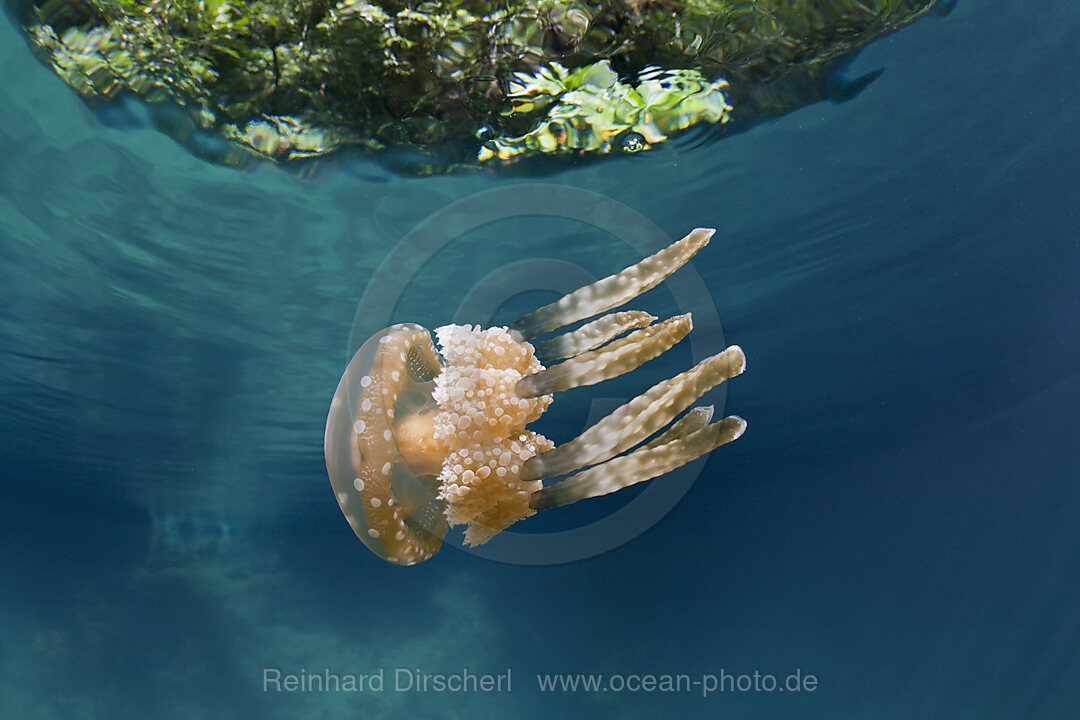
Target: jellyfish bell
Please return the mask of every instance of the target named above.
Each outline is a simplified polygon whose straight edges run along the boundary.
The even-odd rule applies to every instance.
[[[339,505],[357,536],[377,555],[394,563],[413,564],[426,559],[439,550],[446,527],[442,505],[434,492],[434,476],[441,468],[443,453],[436,442],[423,429],[434,405],[431,399],[434,375],[439,372],[439,362],[428,330],[416,324],[400,324],[382,330],[366,341],[348,364],[332,400],[325,433],[324,449],[328,473]]]
[[[511,525],[540,511],[612,492],[667,473],[741,436],[747,423],[734,415],[711,423],[712,407],[698,407],[674,419],[709,389],[745,370],[745,355],[734,345],[640,394],[562,446],[526,428],[548,408],[556,393],[626,374],[681,341],[693,328],[688,313],[655,323],[656,317],[640,311],[613,312],[565,333],[533,344],[532,339],[616,308],[659,284],[707,244],[714,230],[696,229],[684,238],[623,271],[583,287],[503,327],[448,325],[435,329],[441,356],[428,330],[416,324],[397,324],[374,335],[358,350],[347,367],[331,403],[324,444],[328,473],[340,506],[354,532],[377,556],[404,566],[427,560],[438,551],[448,527],[463,525],[466,544],[480,545]],[[546,485],[544,480],[564,475],[566,479]]]

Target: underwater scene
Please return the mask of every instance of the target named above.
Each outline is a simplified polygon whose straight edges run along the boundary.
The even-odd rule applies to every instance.
[[[1080,173],[1079,11],[1069,2],[898,0],[707,0],[318,1],[3,0],[0,21],[0,678],[0,718],[92,719],[653,718],[1080,720]]]

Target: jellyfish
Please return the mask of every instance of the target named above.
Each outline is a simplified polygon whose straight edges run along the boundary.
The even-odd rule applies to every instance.
[[[370,337],[350,359],[331,402],[324,442],[327,469],[339,506],[356,535],[378,556],[394,564],[412,565],[433,557],[450,527],[463,526],[466,545],[481,545],[506,528],[539,512],[610,493],[667,473],[743,435],[747,422],[735,415],[712,422],[713,406],[688,408],[709,389],[745,371],[743,350],[735,344],[641,393],[561,446],[526,427],[544,414],[557,392],[598,383],[630,372],[674,346],[693,329],[689,313],[662,320],[641,310],[612,311],[660,283],[706,246],[715,230],[700,228],[634,265],[579,289],[502,327],[446,324],[432,332],[415,323],[396,324]],[[543,339],[538,337],[588,319],[574,330]]]

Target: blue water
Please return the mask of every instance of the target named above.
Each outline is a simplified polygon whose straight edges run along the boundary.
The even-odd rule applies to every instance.
[[[946,19],[926,19],[864,50],[848,71],[853,78],[882,66],[886,73],[850,103],[814,105],[710,146],[643,154],[536,179],[471,176],[407,179],[355,162],[303,181],[271,168],[245,173],[203,164],[158,132],[104,124],[32,57],[11,25],[0,22],[0,633],[0,718],[399,718],[403,717],[836,718],[1080,718],[1080,334],[1080,138],[1077,134],[1080,13],[1066,0],[1048,0],[1035,11],[1004,0],[963,3]],[[326,480],[321,447],[327,403],[359,334],[404,319],[433,327],[475,312],[499,321],[633,261],[658,232],[675,239],[696,225],[720,230],[677,286],[652,292],[644,306],[663,315],[692,304],[715,308],[725,340],[747,350],[749,369],[726,388],[725,410],[748,419],[747,435],[713,454],[679,503],[651,489],[548,512],[522,524],[510,542],[557,536],[645,503],[674,503],[610,550],[565,563],[539,566],[513,547],[494,560],[449,547],[420,567],[394,568],[372,556],[344,523]],[[753,675],[814,675],[814,689],[779,692],[539,692],[536,674]],[[702,321],[702,348],[679,348],[613,386],[575,392],[559,403],[545,431],[566,441],[594,414],[686,366],[720,329]],[[396,667],[431,673],[513,673],[509,693],[393,691]],[[382,692],[277,692],[263,683],[267,667],[287,673],[385,674]],[[440,250],[398,244],[455,203],[465,203]]]

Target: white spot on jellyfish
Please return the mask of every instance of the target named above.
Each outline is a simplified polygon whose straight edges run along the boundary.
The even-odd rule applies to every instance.
[[[398,530],[395,534],[395,539],[399,540],[399,541],[403,539],[405,534],[403,530]]]
[[[392,432],[388,429],[384,431],[383,436],[385,441],[390,441],[392,438]]]
[[[339,504],[343,505],[347,502],[348,498],[348,493],[342,492],[337,493],[337,497]]]
[[[372,380],[370,376],[365,375],[361,378],[360,382],[361,386],[365,388],[371,385]]]
[[[378,538],[379,536],[379,532],[377,529],[373,528],[369,528],[367,532],[368,532],[368,535],[374,538]]]
[[[358,420],[353,424],[353,429],[356,434],[362,434],[366,428],[366,424],[363,420]]]
[[[373,508],[377,508],[381,506],[382,502],[380,498],[376,497],[372,497],[370,500],[370,503]]]
[[[395,370],[391,372],[391,377],[394,382],[399,382],[401,377],[399,371]]]
[[[371,410],[372,402],[368,399],[364,399],[361,404],[361,410],[366,412]]]
[[[365,485],[364,481],[358,477],[353,479],[353,487],[359,492],[363,492]]]
[[[382,474],[389,476],[391,471],[392,467],[390,462],[386,462],[382,468]]]

